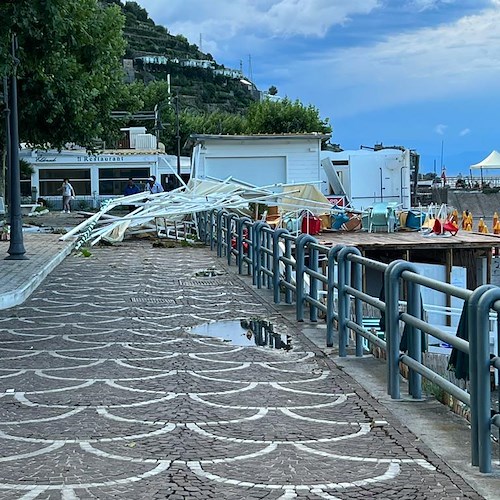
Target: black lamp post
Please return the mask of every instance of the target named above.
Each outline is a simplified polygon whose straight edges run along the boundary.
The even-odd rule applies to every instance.
[[[16,35],[12,35],[12,41],[11,50],[13,65],[12,73],[10,79],[10,93],[8,93],[8,104],[7,108],[8,120],[7,134],[8,140],[7,144],[9,163],[8,161],[9,177],[9,199],[8,199],[10,223],[10,243],[8,251],[9,255],[5,260],[22,260],[27,259],[23,241],[21,205],[20,173],[19,154],[18,110],[17,105],[17,68],[19,61],[16,55],[17,43]]]
[[[181,138],[180,133],[179,110],[179,94],[177,93],[175,97],[175,113],[176,123],[175,121],[176,127],[176,142],[177,164],[178,186],[182,185],[181,184],[181,163],[180,159],[181,153]]]

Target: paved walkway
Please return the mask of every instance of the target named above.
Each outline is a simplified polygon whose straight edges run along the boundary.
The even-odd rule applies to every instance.
[[[23,237],[27,260],[5,260],[11,242],[0,240],[0,309],[5,309],[22,303],[42,282],[47,275],[58,266],[72,250],[73,240],[59,241],[60,235],[48,233],[24,233]]]
[[[359,498],[436,499],[483,498],[351,377],[341,370],[260,294],[231,272],[206,248],[153,248],[150,242],[142,241],[92,249],[92,256],[70,255],[23,304],[0,312],[0,499],[73,499],[78,498],[217,499],[348,499]],[[217,339],[190,334],[188,328],[211,321],[263,318],[271,322],[277,332],[290,335],[292,350],[261,347],[240,347]],[[220,275],[204,278],[204,270],[215,269]]]

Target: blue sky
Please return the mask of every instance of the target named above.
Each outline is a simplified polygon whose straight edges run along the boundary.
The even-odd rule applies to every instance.
[[[449,175],[468,172],[469,165],[480,161],[494,149],[500,150],[500,0],[167,0],[138,0],[157,24],[162,24],[173,34],[184,34],[191,43],[200,44],[203,51],[211,53],[217,62],[238,69],[242,63],[244,73],[251,77],[259,89],[266,90],[274,84],[281,95],[316,106],[323,118],[329,118],[334,130],[331,142],[340,144],[345,149],[358,149],[361,145],[372,146],[378,142],[416,149],[421,155],[422,171],[440,171],[442,161]]]

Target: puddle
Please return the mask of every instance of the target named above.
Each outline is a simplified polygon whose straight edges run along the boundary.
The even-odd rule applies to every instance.
[[[291,350],[291,342],[291,337],[288,335],[282,335],[274,331],[274,325],[268,321],[256,319],[248,320],[243,319],[234,321],[221,321],[203,324],[191,329],[190,333],[198,335],[216,337],[239,346],[259,346],[277,349]]]
[[[200,277],[214,277],[221,276],[227,273],[224,272],[219,270],[217,270],[214,268],[208,268],[208,269],[197,271],[194,275],[195,278]]]

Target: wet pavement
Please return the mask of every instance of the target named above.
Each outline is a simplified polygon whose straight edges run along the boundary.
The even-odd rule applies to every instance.
[[[24,304],[0,312],[0,499],[73,499],[78,498],[217,499],[348,499],[361,498],[434,499],[483,498],[348,374],[305,337],[295,325],[270,304],[270,296],[254,292],[246,280],[226,271],[225,264],[206,248],[154,248],[149,241],[129,241],[115,247],[92,248],[90,257],[73,254],[65,259]],[[212,337],[193,335],[189,329],[212,321],[253,319],[266,319],[278,333],[291,337],[292,350],[240,346]],[[216,277],[203,276],[206,269],[220,270]]]

